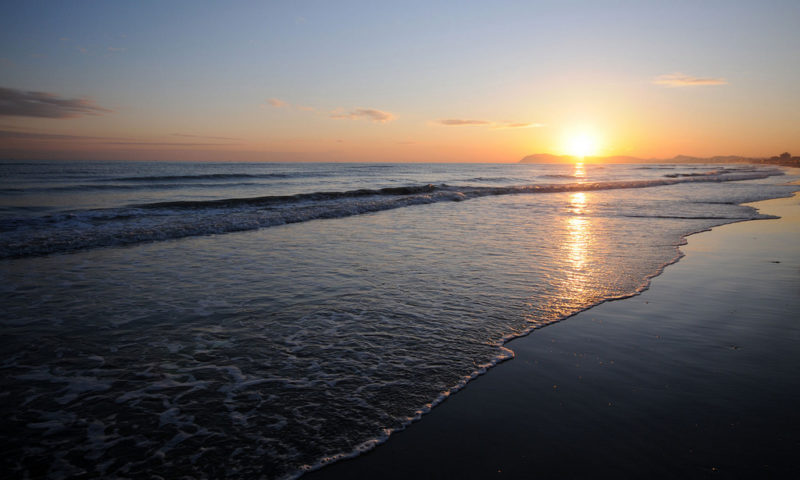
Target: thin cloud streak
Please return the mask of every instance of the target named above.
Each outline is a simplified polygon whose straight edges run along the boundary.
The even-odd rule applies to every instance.
[[[63,98],[51,93],[32,91],[26,91],[10,88],[0,87],[0,116],[14,116],[61,119],[87,116],[102,115],[113,111],[96,105],[91,100],[83,98]]]
[[[48,141],[51,140],[87,141],[106,140],[110,140],[107,138],[85,136],[62,134],[54,134],[30,132],[4,130],[0,130],[0,139],[8,139]]]
[[[214,143],[186,142],[160,142],[138,141],[107,141],[102,143],[109,145],[119,145],[142,146],[190,146],[194,147],[199,146],[227,146],[232,144]]]
[[[268,100],[267,98],[267,103],[273,107],[278,108],[283,108],[288,106],[288,103],[276,98],[269,98]]]
[[[393,114],[379,110],[373,109],[357,108],[349,112],[342,112],[341,109],[335,111],[330,114],[330,118],[339,119],[349,119],[353,120],[360,119],[366,119],[376,123],[386,123],[391,121],[395,118]]]
[[[173,133],[172,136],[186,138],[196,138],[212,140],[238,141],[240,141],[240,138],[228,137],[213,136],[197,135],[189,134]]]
[[[437,124],[447,126],[475,126],[488,127],[494,129],[506,129],[529,128],[536,128],[543,127],[545,124],[528,122],[511,122],[497,123],[486,120],[464,119],[442,119],[435,122]]]
[[[447,126],[467,126],[486,125],[490,125],[491,122],[483,120],[459,119],[443,119],[436,122],[436,123]]]
[[[544,124],[540,123],[506,123],[502,124],[492,125],[492,129],[511,129],[532,128],[541,128],[545,126]]]
[[[122,138],[85,136],[77,135],[44,133],[4,130],[0,130],[0,139],[5,140],[15,140],[50,141],[73,142],[82,142],[100,145],[150,146],[182,146],[187,147],[210,146],[222,146],[235,145],[230,143],[183,142],[167,142],[141,141]],[[198,137],[201,138],[212,138],[221,139],[224,137]]]
[[[697,77],[677,72],[675,73],[661,75],[653,79],[653,84],[668,87],[682,87],[705,86],[727,85],[728,81],[723,78]]]

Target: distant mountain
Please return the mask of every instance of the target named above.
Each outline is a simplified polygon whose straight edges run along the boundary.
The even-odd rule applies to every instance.
[[[537,154],[529,155],[521,159],[518,163],[575,163],[575,158],[568,156],[562,156],[547,154],[541,153],[543,154]]]
[[[762,160],[760,159],[728,155],[730,156],[697,157],[682,155],[678,155],[669,159],[644,159],[636,157],[617,155],[618,156],[596,157],[587,157],[581,160],[585,163],[757,163]],[[518,163],[574,163],[580,160],[576,157],[565,155],[561,155],[545,154],[537,154],[529,155],[521,159]]]

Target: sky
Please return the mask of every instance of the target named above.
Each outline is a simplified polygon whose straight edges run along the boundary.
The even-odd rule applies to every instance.
[[[7,2],[0,16],[0,158],[95,160],[513,162],[535,153],[609,155],[667,158],[680,154],[696,156],[737,155],[760,157],[800,151],[800,1],[479,1],[438,2],[262,1],[116,1],[44,2]]]

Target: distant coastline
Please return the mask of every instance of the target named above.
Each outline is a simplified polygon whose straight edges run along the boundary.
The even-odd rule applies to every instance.
[[[767,164],[795,167],[800,167],[800,157],[784,152],[783,154],[766,158],[747,157],[730,155],[724,156],[702,157],[696,157],[684,155],[678,155],[674,157],[665,159],[655,158],[646,159],[630,156],[626,156],[586,157],[582,160],[586,163],[734,163]],[[518,163],[575,163],[579,158],[568,155],[557,155],[542,153],[529,155],[521,159]]]

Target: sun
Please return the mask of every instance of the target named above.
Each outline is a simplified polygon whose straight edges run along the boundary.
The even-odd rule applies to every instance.
[[[574,157],[583,158],[589,156],[597,156],[599,149],[599,141],[597,136],[591,132],[584,131],[580,132],[572,133],[566,136],[565,141],[564,149],[567,154]]]

